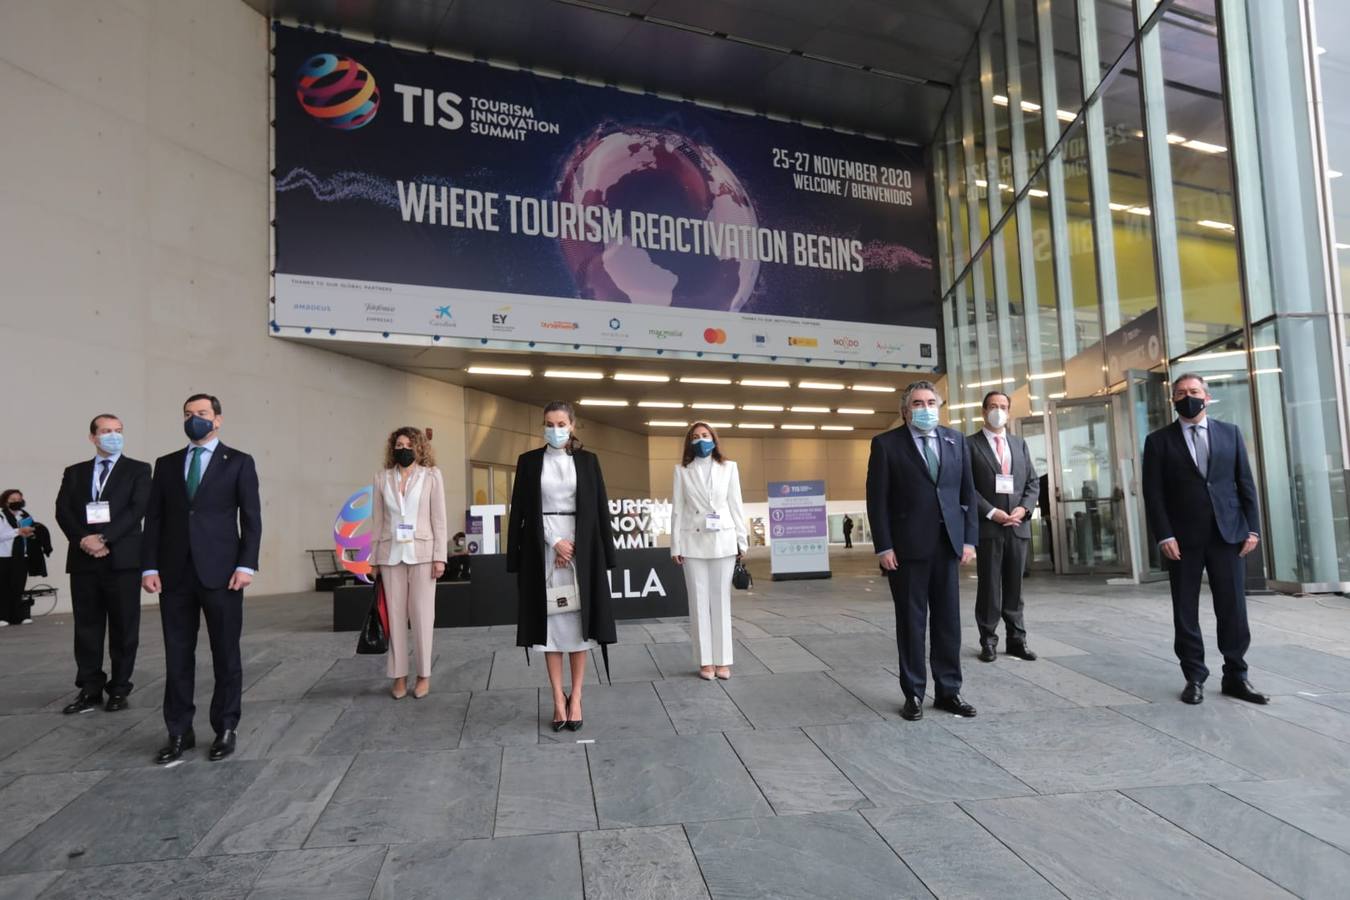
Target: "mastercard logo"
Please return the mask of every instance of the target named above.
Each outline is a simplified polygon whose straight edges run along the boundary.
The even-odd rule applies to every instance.
[[[332,54],[317,54],[304,61],[297,74],[296,87],[297,99],[306,113],[323,124],[339,130],[355,130],[369,123],[378,112],[380,97],[374,77],[366,67],[349,57]]]
[[[715,328],[709,328],[704,331],[703,335],[706,343],[717,345],[724,344],[727,339],[726,333],[723,329]]]

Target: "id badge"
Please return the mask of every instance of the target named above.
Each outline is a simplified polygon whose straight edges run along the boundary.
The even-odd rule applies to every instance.
[[[718,513],[708,513],[705,517],[705,531],[720,531],[722,527],[720,516]]]
[[[396,541],[400,543],[411,543],[414,539],[415,525],[408,523],[397,523],[396,528]]]
[[[1014,493],[1014,480],[1012,475],[1005,475],[999,474],[995,476],[995,487],[996,493],[1003,494],[1010,494]]]
[[[106,501],[92,501],[86,504],[86,524],[105,524],[110,522],[111,518],[110,507],[110,503]]]

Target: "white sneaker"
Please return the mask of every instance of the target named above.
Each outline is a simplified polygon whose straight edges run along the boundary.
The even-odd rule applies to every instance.
[[[25,625],[34,623],[32,618],[26,618],[22,620],[20,624]]]
[[[0,628],[8,627],[10,623],[8,621],[0,620]]]

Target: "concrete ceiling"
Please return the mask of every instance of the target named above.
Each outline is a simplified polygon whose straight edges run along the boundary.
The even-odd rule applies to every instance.
[[[867,439],[895,425],[901,392],[911,382],[927,375],[842,368],[785,366],[679,359],[594,357],[577,354],[557,356],[541,352],[511,352],[320,339],[300,339],[311,346],[539,406],[553,400],[579,401],[578,416],[644,434],[683,434],[683,427],[648,424],[655,421],[732,423],[727,435]],[[472,374],[471,367],[529,370],[529,376]],[[545,376],[546,371],[602,373],[601,379],[581,379]],[[613,376],[633,373],[666,376],[667,381],[624,381]],[[786,386],[770,387],[741,384],[745,380],[781,380]],[[801,383],[843,384],[843,389],[813,389]],[[590,399],[623,401],[624,407],[587,404]],[[680,407],[640,407],[639,402],[679,403]],[[734,407],[730,409],[695,408],[691,405],[708,403]],[[693,383],[690,378],[725,380],[728,384]],[[888,392],[856,389],[856,385],[894,389]],[[743,409],[747,406],[782,407],[782,411]],[[824,412],[794,412],[791,407],[810,407]],[[811,429],[782,428],[786,425],[815,426]],[[773,427],[745,428],[746,423]]]
[[[929,142],[990,0],[593,0],[244,0],[264,15],[442,50],[452,50],[685,97],[708,100],[922,144]]]

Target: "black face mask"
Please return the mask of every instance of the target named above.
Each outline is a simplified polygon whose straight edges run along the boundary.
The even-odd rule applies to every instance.
[[[1174,407],[1180,416],[1187,419],[1193,419],[1206,408],[1206,401],[1202,398],[1188,395],[1174,401]]]
[[[21,511],[24,507],[24,503],[20,501],[18,502],[11,502],[9,505],[9,509],[13,512],[17,512]]]
[[[394,451],[394,461],[401,467],[408,467],[414,464],[416,460],[416,455],[414,450],[410,448],[396,448]]]

